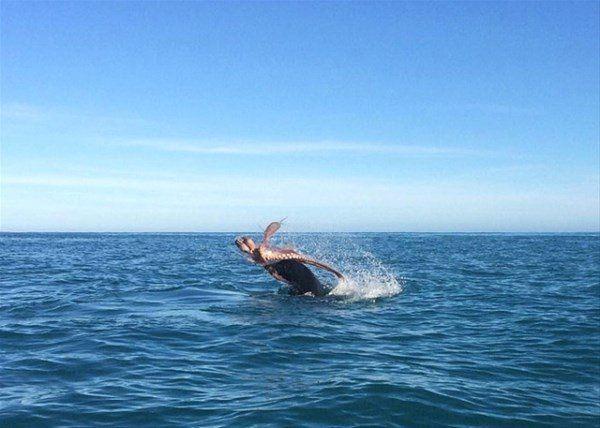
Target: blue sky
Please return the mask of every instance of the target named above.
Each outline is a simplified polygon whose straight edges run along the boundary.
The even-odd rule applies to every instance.
[[[1,229],[7,231],[250,231],[287,215],[289,231],[597,231],[599,227],[599,4],[595,2],[410,3],[310,2],[227,3],[177,2],[1,2]]]

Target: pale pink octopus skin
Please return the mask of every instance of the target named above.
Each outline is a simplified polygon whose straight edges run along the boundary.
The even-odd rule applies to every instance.
[[[236,238],[235,242],[239,249],[250,257],[251,261],[263,266],[285,260],[294,260],[306,264],[312,265],[319,268],[324,269],[332,273],[341,280],[345,279],[343,275],[335,269],[327,265],[295,251],[292,249],[280,249],[268,247],[268,239],[280,228],[281,222],[273,222],[267,228],[264,233],[263,241],[258,247],[251,238],[245,236]]]

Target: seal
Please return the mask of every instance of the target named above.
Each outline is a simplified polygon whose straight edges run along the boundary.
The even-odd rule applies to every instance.
[[[269,240],[281,226],[281,222],[273,222],[265,229],[262,242],[258,245],[248,236],[236,237],[235,244],[242,252],[248,256],[249,260],[261,266],[277,280],[285,283],[291,286],[292,294],[300,294],[311,293],[317,296],[327,295],[327,289],[306,265],[310,265],[327,271],[333,274],[339,279],[344,280],[344,276],[338,271],[330,266],[298,252],[291,248],[277,248],[269,246]]]

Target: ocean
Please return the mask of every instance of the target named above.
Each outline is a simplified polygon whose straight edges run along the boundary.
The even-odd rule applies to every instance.
[[[600,426],[600,236],[596,234],[436,234],[398,233],[282,234],[274,243],[292,245],[339,268],[350,279],[337,285],[332,276],[321,276],[333,289],[328,297],[292,296],[261,268],[246,261],[234,245],[235,234],[179,233],[118,234],[4,233],[0,235],[0,426],[121,426],[374,426]]]

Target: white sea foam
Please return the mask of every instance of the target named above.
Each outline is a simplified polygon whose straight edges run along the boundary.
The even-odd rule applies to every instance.
[[[373,254],[365,249],[353,236],[318,234],[313,235],[289,235],[284,238],[285,243],[312,257],[325,262],[339,269],[346,278],[336,284],[328,295],[344,298],[350,300],[369,300],[389,297],[399,294],[403,291],[404,280],[393,272]],[[325,278],[322,271],[315,271],[319,277]]]
[[[365,252],[363,260],[361,264],[356,266],[351,266],[345,265],[344,275],[347,277],[338,283],[328,295],[339,296],[348,298],[352,300],[365,300],[389,297],[402,293],[404,283],[402,279],[397,277],[391,272],[376,258],[372,254]]]

